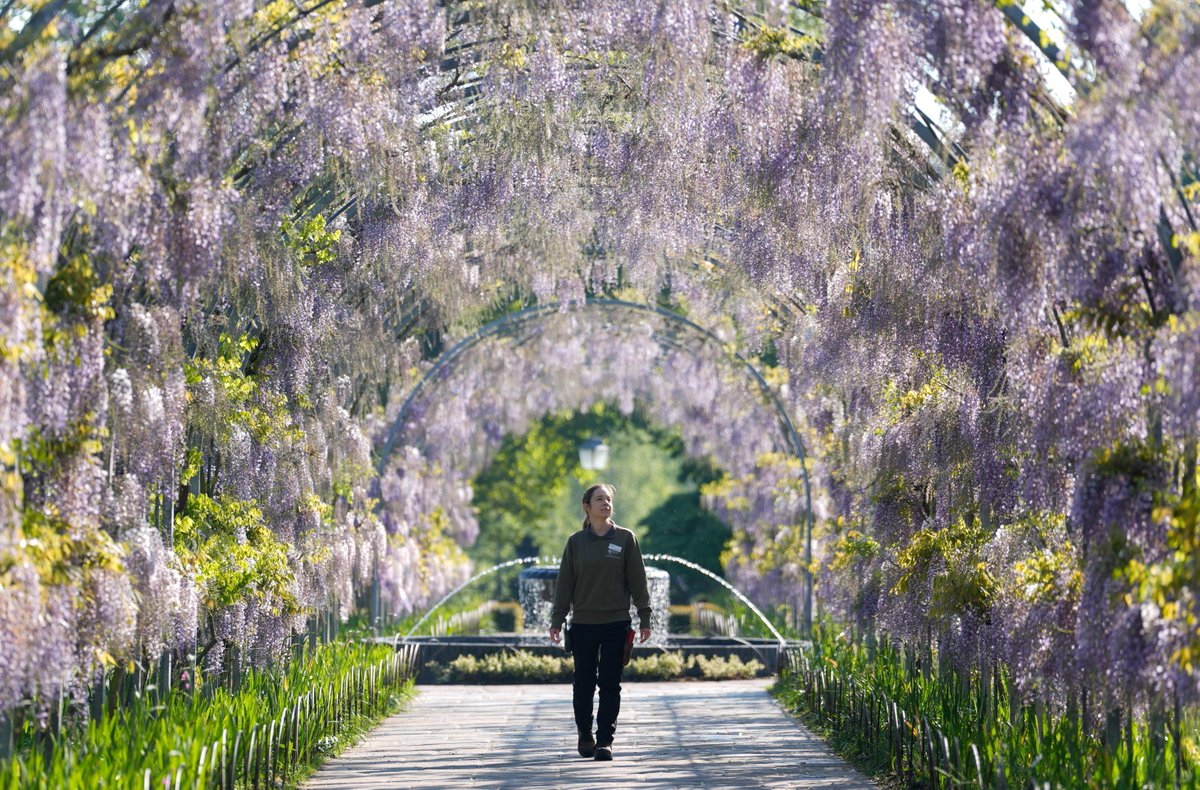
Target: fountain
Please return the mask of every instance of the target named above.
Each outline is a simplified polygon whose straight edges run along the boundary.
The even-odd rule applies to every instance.
[[[442,597],[403,636],[379,637],[383,641],[415,650],[418,666],[430,661],[448,662],[458,655],[469,654],[482,657],[500,650],[522,649],[541,654],[561,654],[562,646],[549,643],[549,620],[557,574],[557,559],[552,557],[524,557],[496,564],[477,573]],[[719,576],[693,562],[669,554],[647,554],[644,558],[649,561],[678,563],[709,576],[725,587],[759,619],[774,638],[763,639],[732,636],[692,636],[668,633],[669,574],[660,568],[646,567],[652,610],[652,638],[646,645],[635,645],[635,657],[644,650],[677,650],[687,655],[738,655],[744,660],[757,658],[771,671],[783,666],[788,652],[803,643],[789,643],[758,608],[741,592]],[[477,581],[507,568],[534,564],[542,566],[523,570],[518,580],[524,626],[521,633],[451,636],[417,635],[438,609],[460,592]],[[636,611],[631,609],[631,621],[637,622]]]
[[[523,617],[524,633],[545,636],[549,629],[551,612],[559,568],[551,566],[540,566],[522,570],[519,575],[519,596]],[[651,623],[652,635],[646,646],[665,646],[667,642],[669,597],[669,573],[659,568],[645,567],[651,606]],[[635,625],[639,622],[635,607],[630,607],[630,619]]]
[[[504,562],[498,563],[474,575],[448,592],[429,609],[410,629],[403,637],[406,640],[413,636],[430,618],[440,608],[451,598],[475,582],[500,570],[518,565],[539,562],[549,562],[554,558],[528,557],[523,557]]]

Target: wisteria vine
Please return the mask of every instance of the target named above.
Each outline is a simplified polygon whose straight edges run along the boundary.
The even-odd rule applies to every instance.
[[[377,577],[395,608],[418,607],[464,573],[459,546],[475,529],[462,489],[498,438],[550,407],[637,401],[731,473],[709,499],[737,528],[727,568],[741,582],[791,601],[798,578],[794,485],[762,425],[734,402],[704,403],[727,383],[702,357],[660,356],[645,339],[572,317],[510,354],[470,359],[447,393],[420,413],[420,438],[377,480],[371,452],[424,368],[442,349],[514,303],[580,304],[589,294],[668,303],[744,351],[770,361],[809,446],[821,526],[816,571],[822,604],[840,617],[913,643],[931,643],[962,667],[1006,662],[1023,692],[1062,705],[1088,683],[1110,700],[1196,699],[1198,496],[1197,490],[1200,210],[1200,11],[1183,0],[1054,2],[1027,17],[985,0],[843,0],[757,4],[704,0],[476,4],[151,0],[143,3],[7,4],[0,13],[0,335],[0,709],[80,691],[100,671],[171,650],[219,667],[233,649],[258,660],[275,654],[315,611],[347,612]],[[615,387],[611,368],[579,369],[571,362],[607,348],[629,368],[630,388]]]

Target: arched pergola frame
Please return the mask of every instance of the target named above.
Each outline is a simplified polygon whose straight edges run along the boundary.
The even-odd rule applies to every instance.
[[[611,313],[628,312],[657,317],[672,329],[715,348],[736,368],[748,377],[766,406],[772,409],[789,455],[798,458],[804,490],[805,565],[804,573],[805,585],[803,627],[806,634],[811,630],[813,603],[813,584],[811,567],[814,518],[806,448],[788,413],[786,406],[755,365],[739,352],[732,350],[712,331],[677,313],[659,306],[607,298],[588,298],[584,303],[567,308],[577,310],[599,310]],[[511,334],[562,312],[563,305],[548,304],[529,307],[497,318],[465,337],[441,354],[410,391],[393,421],[381,447],[376,464],[377,474],[382,477],[392,454],[406,433],[412,408],[428,390],[446,378],[458,360],[469,351],[494,338]]]

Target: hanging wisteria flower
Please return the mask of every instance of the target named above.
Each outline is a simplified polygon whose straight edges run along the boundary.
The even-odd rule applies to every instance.
[[[1170,0],[1139,14],[1118,1],[1057,3],[1058,28],[1038,34],[984,0],[898,0],[714,5],[706,1],[475,4],[463,15],[430,0],[297,6],[191,0],[101,15],[51,3],[30,22],[5,8],[0,139],[0,707],[76,687],[101,667],[161,650],[196,651],[207,668],[275,658],[314,615],[343,616],[376,580],[392,613],[419,609],[468,575],[463,548],[478,536],[469,487],[503,438],[548,412],[605,402],[679,430],[688,454],[711,457],[731,478],[710,503],[737,527],[726,570],[756,596],[794,603],[810,570],[838,614],[918,644],[936,636],[951,663],[1009,661],[1021,692],[1061,705],[1081,675],[1140,701],[1164,690],[1197,696],[1187,625],[1200,570],[1174,558],[1187,533],[1196,482],[1200,135],[1200,11]],[[774,410],[730,356],[759,359],[805,442],[819,524],[814,569],[803,565],[797,471]],[[381,466],[384,439],[428,366],[489,320],[533,304],[558,310],[460,355],[409,404]],[[580,307],[597,295],[675,310],[717,338],[698,344],[666,322]],[[33,535],[62,543],[66,577],[29,547]],[[1183,582],[1151,591],[1145,569],[1169,567]]]

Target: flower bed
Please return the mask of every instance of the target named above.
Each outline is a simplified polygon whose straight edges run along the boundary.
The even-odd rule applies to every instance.
[[[573,664],[570,656],[538,655],[522,650],[480,656],[462,655],[445,664],[431,662],[425,666],[425,672],[431,683],[456,684],[460,683],[499,684],[570,682]],[[708,680],[746,679],[755,677],[765,669],[756,659],[745,663],[738,656],[720,657],[691,656],[686,658],[679,652],[659,652],[633,659],[623,672],[623,679],[630,681],[660,681],[693,679]]]

